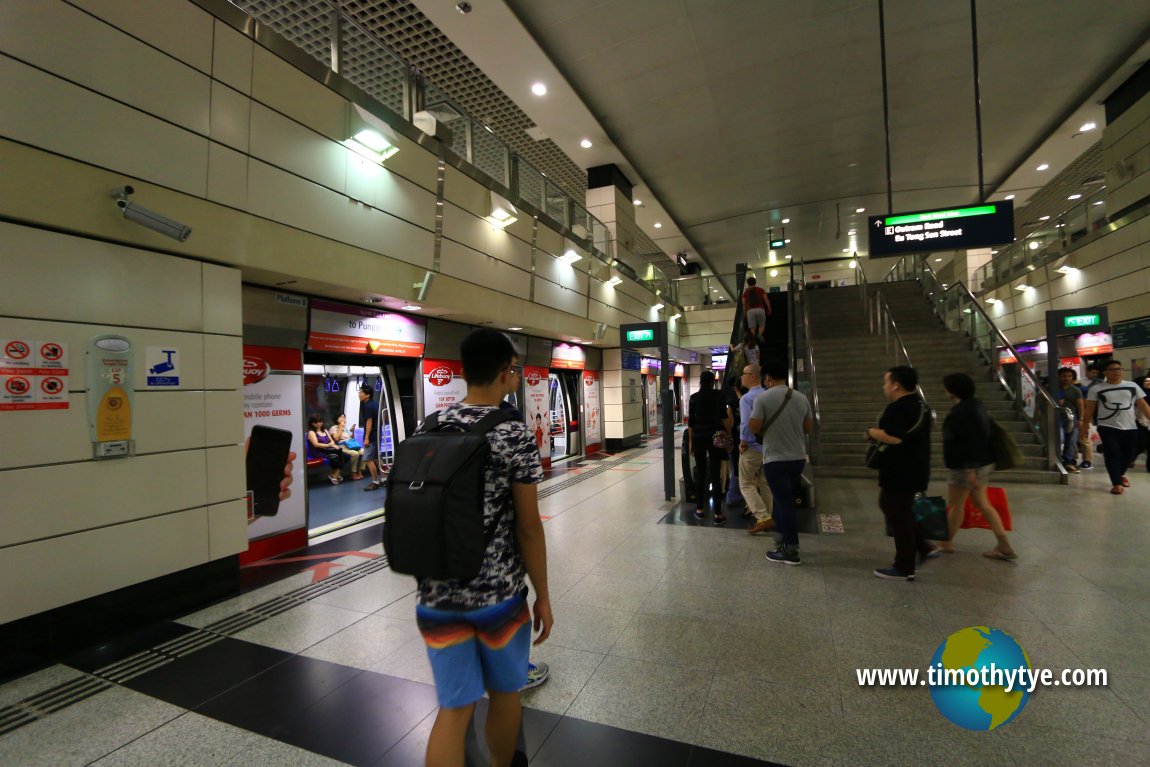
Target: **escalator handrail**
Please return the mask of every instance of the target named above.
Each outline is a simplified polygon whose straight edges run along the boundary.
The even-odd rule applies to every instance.
[[[909,367],[914,367],[901,335],[886,298],[880,289],[875,295],[876,310],[880,317],[884,317],[887,323],[893,331],[894,337],[898,348]],[[920,397],[923,404],[931,414],[932,421],[936,418],[936,413],[930,406],[921,385],[916,385],[916,391]],[[882,319],[879,319],[879,329],[882,330]]]
[[[821,443],[820,437],[821,419],[816,367],[814,359],[809,302],[805,288],[805,269],[801,261],[799,266],[801,291],[796,291],[796,286],[793,280],[791,287],[792,292],[802,295],[801,301],[802,305],[804,341],[805,347],[804,361],[810,379],[810,402],[812,410],[812,430],[810,436],[812,462],[817,462]]]

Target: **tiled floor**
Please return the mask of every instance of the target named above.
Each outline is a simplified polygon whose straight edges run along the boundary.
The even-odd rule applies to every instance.
[[[1071,478],[1070,486],[1009,486],[1020,560],[1009,564],[978,556],[992,542],[985,530],[962,533],[957,554],[927,563],[915,583],[880,581],[869,574],[892,559],[871,480],[819,482],[820,511],[842,514],[846,533],[803,536],[801,568],[778,567],[763,559],[771,539],[707,525],[659,524],[674,508],[663,501],[660,455],[652,451],[544,497],[555,632],[532,656],[551,664],[552,680],[525,695],[524,747],[537,765],[750,765],[766,761],[791,765],[986,764],[1051,765],[1150,764],[1150,669],[1150,583],[1143,568],[1150,531],[1150,476],[1140,468],[1130,474],[1132,492],[1111,497],[1102,471]],[[423,646],[414,625],[413,581],[385,570],[368,571],[378,532],[371,529],[315,548],[340,555],[330,575],[363,576],[0,737],[0,765],[418,765],[436,705]],[[990,733],[961,730],[940,716],[924,688],[862,688],[856,683],[856,667],[925,667],[935,649],[952,631],[972,625],[993,625],[1015,636],[1038,668],[1107,668],[1109,687],[1039,689],[1016,720]],[[245,594],[156,628],[131,645],[94,648],[61,664],[0,687],[0,708],[104,667],[134,651],[200,636],[199,629],[312,584],[312,561],[257,569]],[[572,480],[568,471],[543,485]]]

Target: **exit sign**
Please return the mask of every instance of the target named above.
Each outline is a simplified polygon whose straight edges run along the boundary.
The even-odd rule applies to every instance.
[[[769,248],[773,250],[780,249],[784,248],[786,244],[786,239],[773,239],[769,241]]]
[[[655,337],[654,329],[650,328],[634,330],[628,330],[626,333],[626,341],[631,342],[654,341]]]
[[[1086,315],[1077,315],[1064,317],[1064,327],[1069,328],[1079,328],[1093,326],[1101,324],[1099,314],[1088,314]]]

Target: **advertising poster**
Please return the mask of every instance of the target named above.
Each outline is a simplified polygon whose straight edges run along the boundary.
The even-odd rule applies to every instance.
[[[1029,417],[1033,418],[1035,414],[1036,404],[1036,388],[1031,378],[1024,374],[1020,376],[1021,380],[1021,388],[1024,410]]]
[[[645,382],[647,394],[647,405],[649,433],[653,435],[659,433],[660,427],[658,411],[658,368],[655,366],[652,373],[646,376]]]
[[[1111,335],[1103,332],[1097,333],[1089,333],[1078,336],[1075,340],[1075,351],[1078,356],[1084,356],[1104,354],[1113,352],[1114,347]]]
[[[600,391],[600,374],[596,371],[583,371],[584,393],[584,434],[586,446],[585,450],[588,455],[598,451],[601,447],[602,439],[602,409]]]
[[[544,367],[524,366],[524,404],[523,413],[529,433],[533,436],[540,451],[542,464],[545,468],[551,465],[551,446],[549,408],[549,369]]]
[[[243,350],[243,398],[245,451],[253,426],[260,425],[291,432],[291,449],[296,455],[292,470],[291,496],[279,503],[278,513],[274,516],[257,517],[249,524],[249,541],[306,527],[306,446],[303,439],[304,415],[302,411],[302,353],[296,349],[244,345]]]
[[[359,306],[314,300],[311,304],[308,346],[309,350],[411,357],[420,357],[424,353],[426,330],[425,322],[418,318]]]
[[[437,360],[425,359],[423,363],[423,386],[424,418],[431,413],[439,411],[465,398],[468,386],[462,376],[462,366],[460,361],[452,360]]]
[[[0,411],[69,409],[68,386],[68,345],[60,342],[13,339],[0,339]]]
[[[552,349],[552,356],[551,369],[562,369],[583,370],[586,364],[586,351],[580,346],[561,343],[555,343]]]

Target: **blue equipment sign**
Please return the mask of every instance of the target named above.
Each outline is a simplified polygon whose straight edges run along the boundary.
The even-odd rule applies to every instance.
[[[146,386],[151,387],[176,387],[180,386],[179,353],[178,348],[150,346],[146,347],[145,362],[147,372],[146,377]]]

